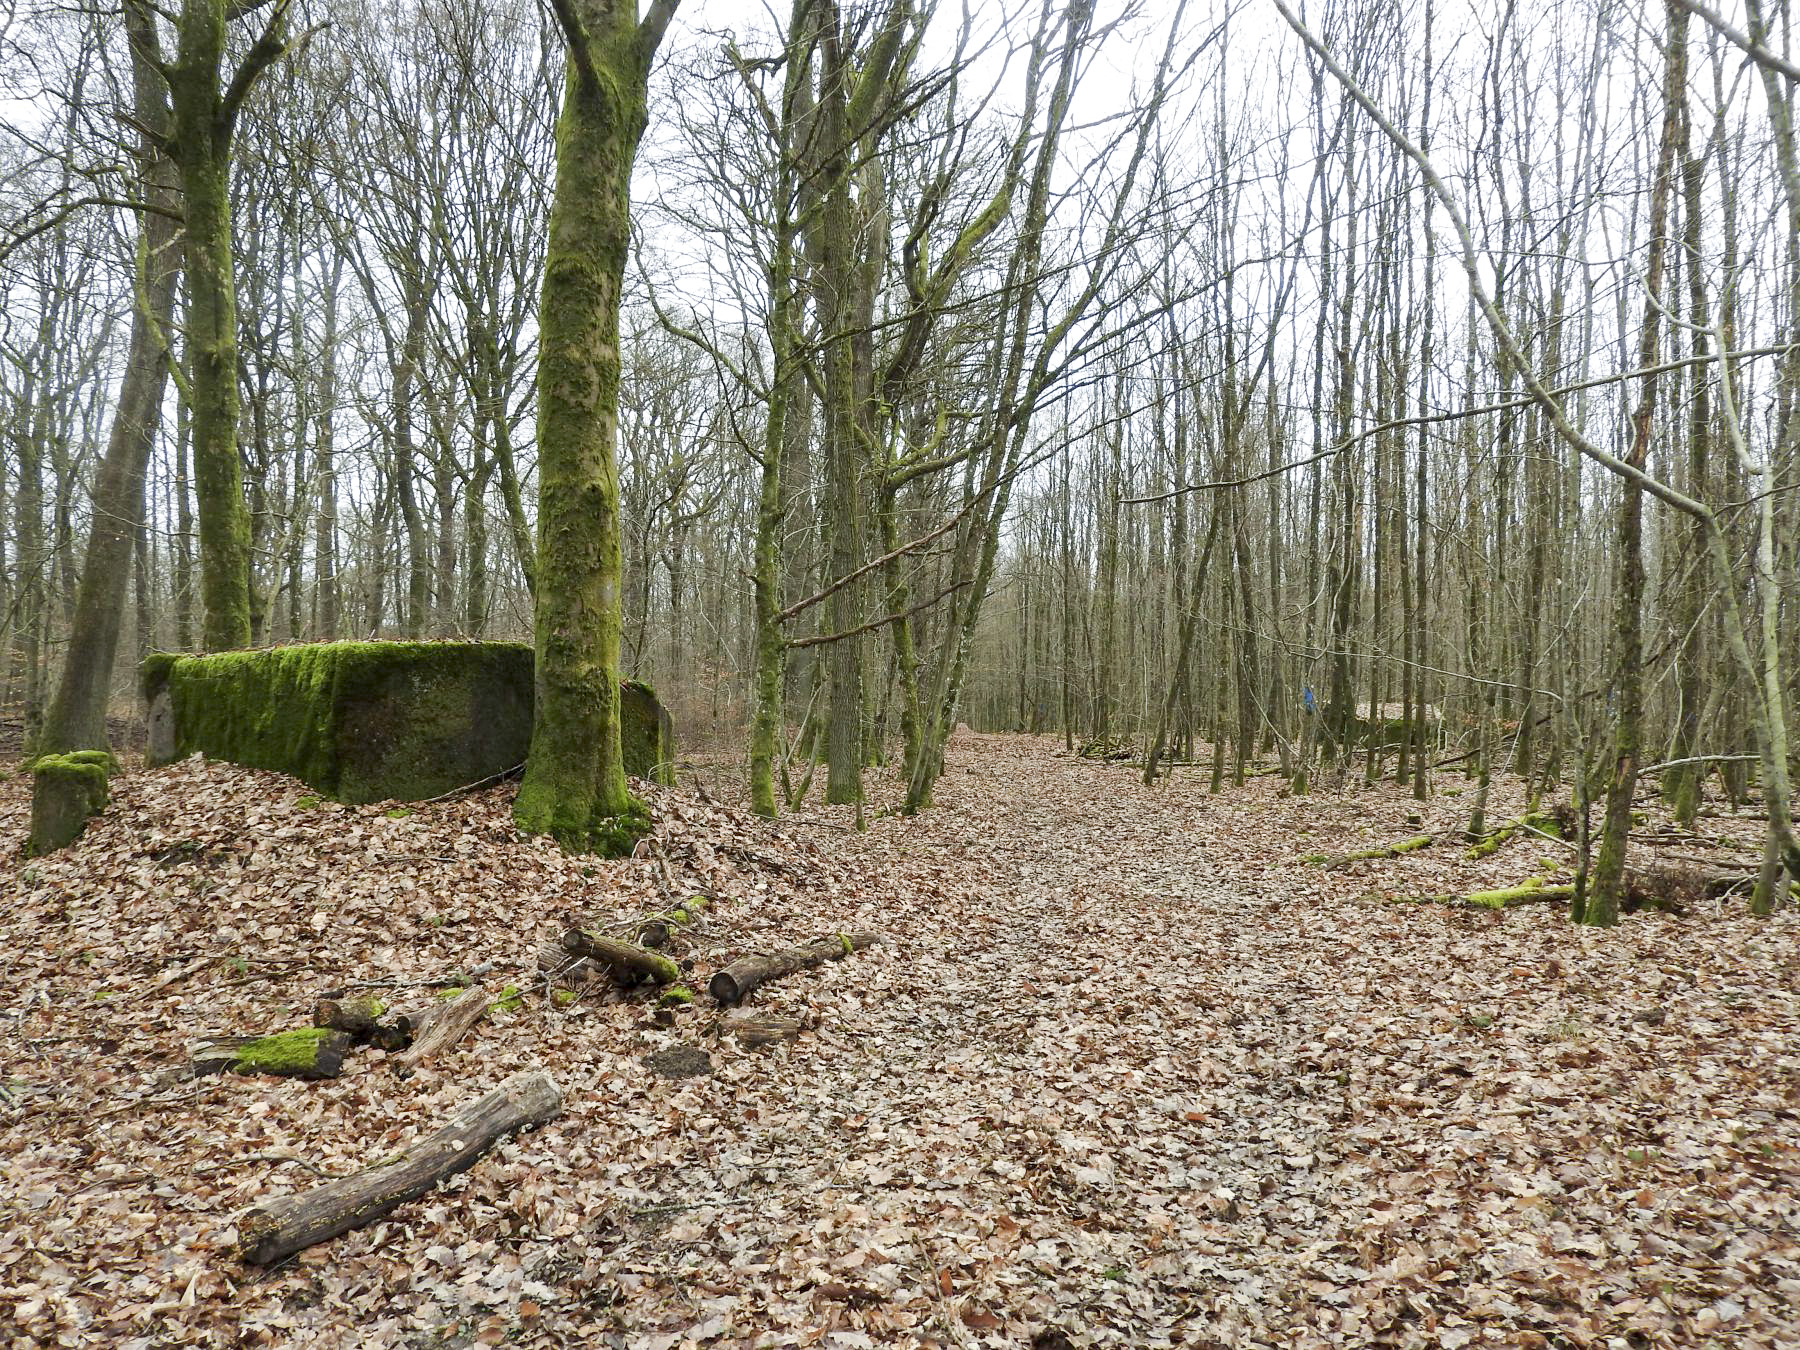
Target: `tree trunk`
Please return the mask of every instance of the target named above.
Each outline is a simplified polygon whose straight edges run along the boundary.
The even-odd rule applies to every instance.
[[[106,715],[136,537],[143,520],[145,472],[158,431],[169,362],[167,342],[172,329],[178,270],[176,262],[177,200],[169,182],[169,165],[146,145],[141,173],[147,209],[139,212],[138,284],[125,367],[107,447],[92,488],[93,514],[64,667],[36,748],[42,752],[108,748]],[[168,121],[166,100],[153,72],[160,55],[153,20],[140,4],[127,6],[133,64],[135,117],[146,130],[159,133]]]
[[[184,0],[177,26],[179,54],[168,75],[173,114],[170,147],[179,174],[185,220],[185,335],[194,483],[199,515],[203,647],[215,651],[243,648],[251,643],[251,523],[244,496],[238,439],[240,409],[237,305],[230,194],[230,145],[237,108],[220,90],[229,5],[225,0]]]
[[[559,12],[569,50],[557,144],[557,175],[539,314],[540,354],[538,377],[539,529],[535,625],[536,684],[533,734],[526,770],[513,812],[526,832],[550,834],[569,849],[626,854],[647,825],[647,812],[627,791],[620,740],[619,671],[621,572],[617,453],[620,293],[629,244],[631,168],[646,121],[646,90],[651,58],[675,7],[675,0],[658,0],[642,25],[637,24],[635,0],[578,0]]]
[[[1617,704],[1612,773],[1606,800],[1604,822],[1593,874],[1578,921],[1595,927],[1616,925],[1626,892],[1625,862],[1638,772],[1644,708],[1642,613],[1645,579],[1642,539],[1643,491],[1635,482],[1624,483],[1617,540],[1618,571],[1613,655]],[[1680,104],[1686,97],[1686,10],[1675,0],[1669,4],[1662,136],[1650,203],[1649,246],[1644,283],[1647,296],[1640,341],[1639,367],[1653,367],[1658,357],[1667,238],[1666,224],[1681,123]],[[1645,376],[1632,424],[1632,439],[1626,462],[1639,470],[1646,468],[1656,406],[1656,376]]]

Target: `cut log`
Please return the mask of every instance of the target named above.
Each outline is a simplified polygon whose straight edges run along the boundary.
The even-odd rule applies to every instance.
[[[372,1040],[380,1020],[387,1011],[386,1005],[372,994],[341,994],[334,991],[321,995],[315,1004],[314,1025],[343,1031],[361,1044]]]
[[[802,1031],[807,1029],[808,1023],[799,1018],[766,1015],[758,1017],[727,1021],[722,1030],[748,1048],[757,1048],[797,1038]]]
[[[262,1037],[217,1037],[196,1044],[190,1054],[190,1068],[195,1077],[229,1070],[306,1079],[336,1078],[341,1072],[344,1058],[354,1042],[346,1032],[323,1027],[299,1028]]]
[[[711,904],[711,896],[696,894],[662,914],[647,916],[637,927],[638,942],[645,948],[659,948],[665,946],[677,932],[692,925]]]
[[[709,983],[709,993],[722,1006],[734,1006],[762,983],[843,957],[881,942],[881,936],[873,931],[835,935],[768,955],[752,955],[740,959],[714,975]]]
[[[444,1126],[391,1161],[298,1195],[260,1202],[238,1220],[238,1248],[243,1261],[267,1265],[335,1236],[378,1220],[396,1207],[429,1191],[443,1180],[466,1169],[499,1140],[520,1129],[554,1119],[561,1111],[561,1094],[547,1074],[535,1071],[514,1074],[493,1092],[455,1113]]]
[[[570,927],[563,935],[562,944],[571,954],[592,959],[604,967],[623,985],[649,980],[660,985],[676,982],[680,977],[680,969],[673,960],[639,946],[608,937],[592,929]]]
[[[401,1073],[410,1073],[420,1065],[453,1046],[485,1013],[492,1002],[482,985],[474,985],[432,1013],[421,1027],[414,1030],[410,1046],[393,1057],[392,1063]]]

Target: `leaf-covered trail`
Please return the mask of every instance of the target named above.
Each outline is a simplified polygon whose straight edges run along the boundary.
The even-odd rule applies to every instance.
[[[1790,913],[1760,924],[1725,910],[1635,917],[1614,933],[1574,932],[1543,907],[1495,915],[1379,902],[1372,894],[1437,892],[1514,879],[1538,865],[1529,840],[1473,863],[1453,844],[1324,873],[1300,857],[1403,838],[1412,801],[1380,791],[1281,799],[1267,780],[1213,797],[1195,775],[1147,792],[1127,769],[1066,758],[1047,740],[959,734],[936,810],[853,833],[822,813],[772,829],[679,791],[655,797],[669,871],[726,898],[695,934],[696,977],[742,953],[849,927],[883,930],[888,944],[758,990],[751,1003],[813,1025],[793,1044],[746,1052],[698,1007],[657,1029],[629,995],[496,1014],[447,1065],[399,1082],[372,1061],[329,1084],[224,1078],[171,1089],[166,1070],[197,1031],[281,1025],[326,978],[419,978],[491,964],[491,982],[525,982],[540,932],[570,910],[625,916],[655,907],[662,863],[585,864],[509,834],[504,790],[390,819],[377,809],[309,807],[299,784],[223,766],[185,765],[123,779],[120,803],[71,854],[34,865],[0,931],[13,956],[7,1008],[22,1044],[2,1131],[0,1314],[30,1339],[99,1343],[791,1345],[1790,1345],[1800,1285],[1800,925]],[[529,1063],[554,1073],[569,1105],[562,1120],[510,1143],[431,1197],[268,1273],[243,1272],[228,1256],[234,1218],[249,1201],[352,1169],[430,1126],[431,1117]],[[647,1072],[644,1057],[678,1043],[705,1046],[714,1072],[674,1081]],[[1423,825],[1447,839],[1466,808],[1440,797]],[[294,978],[247,979],[240,966],[306,957]],[[17,792],[0,800],[0,831],[20,826]]]
[[[965,901],[969,954],[941,935],[949,969],[922,973],[914,997],[934,1025],[932,1073],[984,1076],[999,1128],[981,1135],[1000,1163],[978,1185],[990,1211],[1061,1216],[992,1276],[1039,1282],[1023,1305],[1132,1343],[1576,1344],[1636,1333],[1667,1343],[1793,1344],[1800,1255],[1800,1069],[1794,916],[1763,927],[1739,918],[1637,918],[1612,935],[1571,930],[1545,909],[1494,915],[1375,903],[1365,896],[1371,873],[1440,870],[1426,893],[1484,883],[1418,857],[1328,879],[1298,864],[1301,832],[1343,830],[1334,847],[1358,848],[1350,821],[1399,839],[1412,803],[1374,793],[1308,803],[1256,791],[1210,797],[1195,777],[1147,793],[1126,770],[1052,756],[1043,743],[973,737],[934,814],[871,848],[941,852],[982,883]],[[1426,825],[1448,835],[1465,808],[1445,801]]]

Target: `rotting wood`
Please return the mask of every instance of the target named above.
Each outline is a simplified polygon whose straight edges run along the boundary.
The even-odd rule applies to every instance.
[[[612,938],[588,928],[570,927],[563,933],[562,944],[569,953],[594,960],[605,968],[621,983],[629,984],[648,980],[660,985],[673,983],[680,978],[680,969],[673,960],[637,945]]]
[[[746,1048],[756,1048],[796,1039],[802,1031],[808,1029],[810,1024],[799,1018],[769,1015],[750,1018],[733,1018],[725,1021],[720,1028],[720,1034],[731,1036]]]
[[[663,913],[647,916],[636,925],[638,943],[645,948],[659,948],[665,946],[678,931],[691,927],[711,904],[712,897],[704,894],[695,894]]]
[[[325,1027],[307,1027],[260,1037],[236,1036],[212,1038],[197,1043],[190,1052],[190,1071],[194,1077],[230,1071],[309,1079],[335,1078],[341,1073],[344,1059],[353,1044],[350,1034]]]
[[[1394,844],[1334,856],[1315,854],[1303,860],[1330,869],[1338,868],[1353,862],[1394,858],[1429,847],[1436,838],[1430,834],[1419,834]]]
[[[347,1032],[357,1044],[366,1044],[390,1052],[403,1050],[409,1047],[431,1019],[444,1009],[443,1001],[403,1010],[393,1008],[375,995],[354,993],[344,987],[322,991],[315,1002],[314,1024]]]
[[[511,1076],[499,1088],[455,1113],[441,1128],[389,1161],[298,1195],[257,1203],[238,1220],[238,1253],[247,1263],[267,1265],[355,1228],[367,1225],[475,1163],[494,1143],[520,1129],[549,1121],[561,1113],[561,1095],[553,1081],[541,1071],[528,1071]]]
[[[344,994],[335,990],[320,995],[315,1004],[314,1025],[338,1030],[346,1033],[361,1044],[372,1039],[381,1017],[387,1010],[386,1005],[372,994]]]
[[[710,995],[722,1006],[734,1006],[760,985],[770,980],[836,960],[881,942],[882,936],[872,931],[837,934],[771,954],[753,955],[741,958],[713,976],[708,986]]]
[[[448,1002],[415,1031],[410,1046],[394,1056],[392,1062],[395,1068],[403,1073],[409,1073],[424,1063],[454,1046],[485,1013],[492,1004],[486,989],[476,984]]]

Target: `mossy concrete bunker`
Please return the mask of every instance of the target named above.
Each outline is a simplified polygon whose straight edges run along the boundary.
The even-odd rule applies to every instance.
[[[526,643],[338,642],[193,656],[153,653],[142,666],[142,689],[149,707],[148,762],[160,765],[199,751],[218,759],[294,775],[325,795],[346,803],[426,799],[505,772],[524,762],[530,744],[533,703],[533,651]],[[670,717],[648,685],[624,680],[620,707],[625,771],[664,783],[672,780],[673,732]]]

